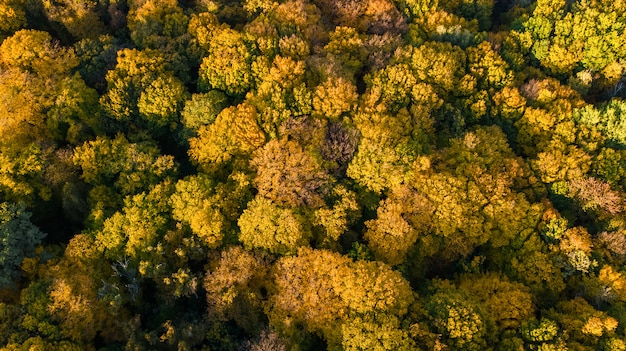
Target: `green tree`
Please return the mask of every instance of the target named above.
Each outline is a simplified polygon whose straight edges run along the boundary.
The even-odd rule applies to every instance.
[[[172,193],[173,189],[171,182],[167,181],[156,185],[148,191],[125,197],[124,202],[124,207],[105,220],[101,229],[95,233],[95,246],[110,259],[118,259],[122,257],[127,257],[144,260],[144,267],[138,271],[144,275],[151,274],[149,267],[158,265],[159,261],[152,256],[159,254],[160,245],[171,221],[170,213],[171,209],[167,200]]]
[[[127,19],[131,38],[136,45],[141,49],[150,48],[156,49],[166,47],[170,41],[182,36],[187,32],[188,18],[176,1],[150,1],[129,1],[130,7]]]
[[[246,40],[247,38],[238,31],[222,26],[210,28],[213,32],[204,45],[207,51],[207,55],[202,60],[199,73],[198,88],[201,91],[207,91],[213,89],[220,90],[231,96],[241,96],[248,92],[252,86],[253,82],[252,70],[251,66],[254,58],[254,47]]]
[[[441,288],[431,296],[429,296],[424,306],[430,317],[433,326],[437,332],[441,333],[444,344],[451,348],[459,350],[480,350],[486,347],[486,338],[488,330],[488,326],[484,316],[478,305],[466,296],[450,288]]]
[[[586,1],[578,1],[569,6],[566,1],[538,1],[532,15],[523,25],[532,54],[549,72],[557,74],[570,74],[585,68],[600,73],[610,82],[614,84],[621,74],[623,68],[619,62],[623,59],[623,53],[619,50],[624,40],[623,28],[626,22],[624,15],[624,5],[611,3],[607,1],[590,2]]]
[[[306,66],[304,61],[297,61],[288,57],[276,56],[270,65],[259,71],[257,89],[248,95],[247,99],[259,112],[259,126],[271,137],[277,137],[279,126],[290,117],[296,117],[310,114],[312,110],[312,94],[309,90],[304,79],[304,75]]]
[[[177,167],[172,156],[166,155],[161,155],[159,148],[152,142],[144,142],[134,143],[130,142],[122,135],[118,135],[115,139],[101,138],[88,142],[74,149],[73,164],[81,169],[81,178],[93,187],[89,190],[87,200],[89,207],[89,213],[87,223],[96,228],[100,226],[107,217],[111,215],[121,207],[123,198],[146,190],[164,180],[174,176],[177,172]],[[107,167],[101,167],[104,163]]]
[[[185,101],[185,106],[181,113],[181,122],[188,128],[195,131],[199,130],[203,126],[207,126],[211,124],[215,121],[217,116],[224,108],[228,107],[228,101],[226,96],[218,90],[213,90],[203,94],[193,94],[190,100]]]
[[[35,248],[45,236],[37,227],[30,222],[30,214],[23,203],[18,204],[5,202],[1,202],[0,207],[0,265],[2,268],[0,271],[0,288],[9,288],[14,287],[15,280],[19,275],[19,268],[24,258],[33,254]]]

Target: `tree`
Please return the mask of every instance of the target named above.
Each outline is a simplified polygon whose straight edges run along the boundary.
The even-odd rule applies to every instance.
[[[72,70],[78,65],[78,60],[72,50],[58,47],[48,33],[34,30],[20,30],[0,44],[0,66],[4,67],[0,88],[0,110],[1,116],[0,131],[5,136],[2,143],[23,145],[33,141],[53,140],[59,142],[77,143],[87,138],[89,128],[97,129],[97,93],[92,89],[87,87],[78,74],[72,74]]]
[[[414,300],[413,294],[406,280],[399,274],[380,262],[352,261],[348,258],[339,254],[324,250],[314,250],[302,247],[296,256],[282,258],[276,264],[272,272],[274,283],[273,294],[269,297],[268,312],[270,323],[285,335],[295,337],[299,323],[304,326],[307,331],[321,333],[328,342],[330,348],[337,347],[343,343],[342,329],[347,339],[357,331],[350,326],[351,318],[362,318],[362,322],[371,323],[375,320],[374,324],[362,326],[370,330],[379,328],[391,331],[395,339],[404,334],[393,327],[394,323],[383,316],[400,317],[406,314],[409,306]],[[345,340],[346,345],[350,345],[351,340]],[[395,344],[392,340],[387,347]]]
[[[449,347],[460,350],[480,350],[486,348],[485,338],[487,335],[487,324],[482,312],[475,302],[458,292],[452,289],[439,288],[433,295],[428,297],[424,307],[428,312],[430,316],[431,322],[437,332],[441,333],[443,337],[443,342]]]
[[[542,318],[539,320],[530,320],[522,326],[522,336],[529,348],[534,349],[548,349],[562,351],[568,350],[567,346],[566,346],[562,336],[563,332],[559,330],[558,324],[553,320],[546,318]]]
[[[260,195],[272,200],[278,205],[295,207],[300,206],[319,207],[324,204],[323,199],[329,184],[329,177],[321,168],[314,158],[306,153],[297,143],[283,139],[269,141],[265,146],[254,153],[250,163],[256,170],[257,174],[254,180],[254,184]]]
[[[535,314],[534,298],[529,288],[522,284],[514,281],[511,281],[504,275],[496,273],[489,273],[482,275],[465,275],[460,278],[459,289],[463,291],[469,296],[471,296],[483,306],[485,310],[485,316],[494,322],[500,333],[518,329],[524,321],[532,318]]]
[[[87,1],[63,0],[59,1],[45,0],[42,1],[45,14],[49,20],[61,23],[65,28],[74,38],[79,39],[89,38],[94,39],[105,32],[105,27],[99,16],[104,13],[104,6],[98,1],[93,0]]]
[[[354,121],[361,135],[357,151],[347,168],[347,175],[369,190],[378,193],[401,184],[405,178],[410,176],[412,163],[416,156],[422,149],[421,140],[412,140],[412,133],[417,124],[413,117],[405,108],[394,115],[385,112],[357,113],[354,117]]]
[[[509,85],[513,82],[513,74],[509,69],[507,63],[494,51],[489,42],[484,41],[476,47],[471,47],[466,50],[469,63],[468,66],[468,71],[477,78],[478,87],[482,89],[499,89]]]
[[[325,134],[323,143],[320,149],[321,156],[332,164],[328,167],[334,171],[335,176],[344,175],[349,163],[353,157],[357,149],[359,131],[356,129],[347,127],[341,123],[338,122],[329,124]]]
[[[252,87],[253,81],[251,67],[254,57],[254,48],[247,42],[245,37],[239,32],[229,28],[219,27],[212,28],[216,33],[213,34],[206,44],[208,53],[202,60],[199,73],[198,89],[205,92],[212,89],[220,90],[229,95],[234,96],[243,96]]]
[[[360,215],[360,206],[357,200],[356,194],[343,185],[336,185],[328,196],[335,200],[332,206],[320,208],[313,212],[312,224],[323,228],[324,235],[320,241],[324,244],[331,245],[339,240],[340,236],[346,232],[351,224],[355,223]]]
[[[181,113],[181,122],[188,128],[195,131],[199,130],[203,126],[207,126],[211,124],[215,121],[217,116],[224,108],[228,107],[228,101],[226,96],[218,90],[213,90],[203,94],[193,94],[190,100],[185,101],[185,106]]]
[[[131,37],[134,43],[141,49],[150,48],[156,49],[165,47],[169,44],[168,41],[172,41],[184,35],[186,32],[189,19],[188,18],[176,1],[149,1],[130,1],[130,7],[127,19]]]
[[[126,197],[124,201],[124,207],[105,220],[101,229],[95,233],[95,244],[99,251],[103,252],[106,257],[113,260],[128,257],[145,261],[144,266],[158,265],[158,260],[150,256],[159,255],[157,250],[171,222],[170,213],[171,209],[167,200],[173,190],[172,182],[166,181],[152,187],[149,191]],[[144,267],[142,274],[148,274],[149,270]]]
[[[103,35],[92,39],[88,38],[80,40],[74,44],[74,50],[80,62],[78,66],[78,70],[81,76],[89,86],[94,88],[99,92],[103,92],[106,88],[106,83],[105,76],[108,70],[113,69],[116,63],[117,52],[121,44],[119,40],[110,35]]]
[[[8,0],[3,0],[0,4],[0,16],[4,19],[0,25],[0,40],[2,40],[16,31],[23,27],[26,23],[26,18],[24,9],[22,1]]]
[[[164,129],[175,130],[179,119],[179,114],[183,107],[184,101],[187,100],[189,94],[181,81],[171,75],[158,77],[141,93],[137,105],[139,115],[150,125],[158,129]]]
[[[621,118],[626,108],[626,104],[620,100],[614,99],[607,103],[599,106],[598,108],[591,105],[587,105],[579,109],[574,110],[572,118],[578,122],[590,127],[594,127],[604,134],[608,139],[611,144],[622,145],[626,145],[626,122]]]
[[[562,329],[568,331],[566,338],[568,345],[582,345],[592,348],[602,343],[600,338],[614,335],[618,325],[617,320],[609,315],[605,312],[597,310],[588,303],[580,296],[571,300],[560,301],[555,308],[546,313],[546,317],[558,322]]]
[[[189,140],[190,146],[189,154],[191,159],[199,165],[202,170],[209,173],[213,172],[234,159],[246,157],[265,143],[266,137],[257,124],[257,110],[247,102],[236,106],[228,107],[218,114],[214,123],[199,128],[198,136]]]
[[[377,259],[392,265],[397,265],[403,263],[408,252],[417,241],[419,235],[427,231],[430,227],[429,223],[435,210],[426,198],[407,185],[392,188],[387,199],[383,200],[377,209],[377,219],[364,222],[368,228],[364,236]]]
[[[0,288],[9,288],[14,287],[14,281],[19,275],[18,269],[25,257],[33,254],[35,248],[45,236],[37,227],[30,222],[30,214],[23,203],[18,204],[6,202],[0,203],[0,267]]]
[[[20,150],[15,150],[12,148],[4,148],[0,149],[0,163],[2,166],[0,169],[0,194],[3,199],[17,203],[24,202],[30,205],[34,205],[37,199],[50,200],[51,190],[42,181],[46,164],[42,149],[32,144]]]
[[[250,190],[251,185],[250,176],[242,173],[233,173],[226,182],[218,183],[205,174],[200,174],[180,180],[176,183],[176,192],[171,196],[172,218],[190,226],[192,232],[200,238],[204,244],[211,248],[219,247],[223,243],[232,242],[236,236],[236,220],[240,216],[244,206],[252,197]]]
[[[145,142],[133,143],[121,134],[112,139],[101,137],[77,147],[74,151],[73,162],[82,169],[81,178],[91,185],[102,185],[112,187],[122,195],[130,195],[142,190],[147,190],[153,185],[175,174],[176,168],[173,157],[168,155],[162,155],[156,145],[152,142]],[[102,164],[107,164],[106,168],[102,168]]]
[[[415,77],[418,81],[433,85],[437,92],[462,92],[472,88],[465,76],[465,68],[466,54],[460,47],[447,43],[429,41],[418,47],[412,47],[408,53],[409,65],[412,70]]]
[[[503,133],[497,126],[479,128],[474,132],[467,132],[463,138],[450,139],[450,147],[442,150],[425,165],[421,166],[416,162],[416,166],[421,167],[414,174],[410,184],[427,199],[435,210],[432,215],[429,233],[435,234],[436,242],[443,240],[444,256],[453,255],[466,256],[478,246],[488,243],[496,247],[506,246],[522,232],[534,229],[538,223],[542,209],[540,205],[529,202],[525,194],[515,192],[512,188],[526,188],[531,191],[533,184],[526,180],[530,173],[529,167],[512,152]]]
[[[356,92],[356,86],[348,81],[341,78],[333,79],[329,78],[315,89],[312,103],[314,114],[332,121],[338,121],[342,115],[351,113],[355,108],[358,96]]]
[[[169,130],[175,129],[179,119],[178,115],[182,109],[188,94],[184,85],[179,79],[175,77],[171,66],[166,60],[165,56],[155,50],[148,49],[141,51],[134,49],[123,49],[118,52],[117,63],[114,69],[107,72],[106,76],[107,84],[107,93],[100,98],[104,110],[111,119],[113,132],[120,127],[138,133],[146,129],[150,133],[159,136]],[[115,127],[116,123],[121,125]]]
[[[377,316],[367,315],[363,317],[356,317],[341,325],[342,339],[342,349],[351,351],[364,350],[400,350],[404,351],[415,350],[416,346],[408,332],[400,327],[400,321],[396,316],[381,314]]]
[[[539,1],[531,16],[523,25],[523,33],[528,36],[528,44],[532,53],[549,72],[555,74],[570,74],[585,68],[600,73],[610,82],[615,83],[619,78],[623,69],[618,62],[623,58],[623,53],[619,50],[624,39],[623,29],[626,22],[624,15],[624,5],[600,1],[594,2],[578,1],[570,7],[566,1],[553,2],[549,1]]]
[[[87,198],[89,206],[89,213],[87,222],[91,228],[98,228],[102,225],[106,218],[120,209],[123,203],[123,198],[128,195],[133,195],[149,189],[160,182],[174,176],[177,172],[177,167],[172,156],[162,154],[153,142],[144,142],[134,143],[130,142],[122,135],[118,135],[115,139],[101,138],[88,142],[74,149],[72,161],[82,171],[81,178],[91,186]],[[102,164],[106,164],[108,166],[103,169]]]
[[[264,319],[262,302],[264,298],[263,290],[267,282],[270,267],[268,258],[263,254],[257,251],[249,251],[237,246],[233,246],[224,250],[211,261],[204,280],[204,286],[207,293],[207,299],[210,315],[223,320],[233,320],[241,327],[251,334],[255,334],[260,331]]]
[[[259,111],[259,125],[267,135],[274,138],[278,136],[278,130],[281,124],[289,118],[307,115],[312,112],[312,95],[304,80],[304,75],[306,66],[304,61],[297,61],[288,57],[276,56],[269,66],[259,71],[257,89],[248,95],[247,100]]]
[[[303,216],[294,210],[287,208],[282,208],[274,204],[269,200],[262,197],[257,197],[248,203],[248,207],[243,212],[238,221],[240,232],[239,239],[244,245],[248,249],[260,248],[265,249],[272,253],[280,255],[292,254],[296,252],[297,248],[301,246],[308,246],[311,235],[309,224],[305,222]]]

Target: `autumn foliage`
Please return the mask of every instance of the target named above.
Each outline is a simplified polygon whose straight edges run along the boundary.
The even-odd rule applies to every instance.
[[[0,0],[0,350],[221,350],[225,351],[402,350],[626,350],[626,2],[619,0],[244,0]]]

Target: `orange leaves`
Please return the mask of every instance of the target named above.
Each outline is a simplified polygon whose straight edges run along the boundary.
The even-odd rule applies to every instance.
[[[323,197],[326,191],[326,187],[329,183],[329,177],[321,168],[314,158],[309,155],[296,143],[282,139],[270,141],[262,148],[255,152],[250,163],[258,171],[254,183],[260,195],[269,198],[279,205],[295,207],[305,205],[313,207],[319,207],[323,205]]]

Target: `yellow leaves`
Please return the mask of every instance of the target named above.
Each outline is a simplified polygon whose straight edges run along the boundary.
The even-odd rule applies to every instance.
[[[604,319],[604,320],[598,317],[590,317],[585,323],[582,329],[582,333],[598,337],[602,336],[605,333],[610,333],[614,331],[617,327],[618,323],[616,319],[612,317],[608,317]]]
[[[347,175],[356,180],[359,184],[376,193],[380,193],[389,188],[397,186],[403,183],[411,169],[410,168],[412,157],[400,153],[393,148],[385,145],[381,145],[370,139],[362,139],[359,145],[358,151],[350,163],[347,170]]]
[[[454,290],[440,289],[440,291],[431,296],[425,305],[425,307],[429,313],[437,330],[447,341],[447,343],[456,349],[477,350],[485,349],[484,341],[484,337],[487,327],[483,317],[474,303],[469,300],[464,296]]]
[[[342,339],[340,327],[351,316],[357,317],[364,314],[400,316],[405,314],[409,305],[414,301],[413,293],[407,282],[401,275],[382,263],[361,261],[353,262],[347,257],[329,251],[304,248],[299,250],[298,256],[282,258],[275,267],[274,274],[276,285],[276,293],[271,296],[269,316],[272,324],[288,330],[297,326],[284,324],[288,317],[296,323],[303,323],[309,332],[321,332],[329,342],[337,342]]]
[[[198,133],[198,137],[189,139],[190,147],[189,154],[192,159],[205,169],[210,170],[230,160],[236,156],[242,156],[250,153],[265,142],[265,136],[256,123],[256,109],[245,102],[237,106],[226,108],[218,115],[214,123],[210,125],[200,127]]]
[[[366,350],[379,351],[389,350],[400,351],[406,351],[415,350],[416,347],[406,331],[400,328],[400,322],[397,317],[390,315],[379,315],[375,317],[369,315],[362,317],[355,317],[341,324],[341,346],[343,350],[350,351]]]
[[[343,114],[351,112],[355,110],[358,97],[356,90],[356,86],[350,82],[340,77],[341,78],[329,78],[316,88],[313,97],[312,103],[315,114],[333,121],[337,121]]]
[[[333,190],[332,195],[340,198],[336,201],[332,208],[321,208],[314,211],[313,215],[312,224],[320,226],[324,229],[326,236],[324,240],[337,241],[342,234],[348,229],[348,225],[352,223],[357,218],[360,207],[355,194],[342,185],[337,185]]]
[[[444,42],[428,42],[418,48],[413,48],[410,59],[410,66],[418,80],[431,84],[440,89],[446,92],[454,92],[458,87],[458,82],[464,76],[466,55],[460,47]]]
[[[115,69],[107,71],[106,79],[109,84],[113,83],[117,80],[129,79],[134,81],[147,82],[151,81],[153,76],[158,73],[166,70],[166,63],[164,57],[154,50],[144,50],[130,49],[126,48],[117,52],[117,63]]]
[[[323,197],[330,179],[315,159],[303,150],[297,143],[283,139],[279,140],[270,140],[263,148],[255,152],[250,163],[257,171],[254,183],[260,195],[270,199],[279,205],[292,207],[305,205],[316,208],[323,205]]]
[[[490,318],[492,318],[498,325],[501,329],[515,329],[519,327],[522,322],[534,316],[535,312],[535,308],[533,304],[533,296],[525,285],[517,282],[511,282],[505,275],[495,274],[488,274],[484,275],[467,275],[462,277],[459,289],[481,302]]]
[[[100,21],[98,11],[98,2],[93,0],[84,1],[64,0],[43,0],[43,5],[44,11],[49,20],[63,24],[69,33],[75,38],[95,38],[99,35],[105,32],[104,24]]]
[[[172,208],[172,217],[177,220],[188,224],[194,234],[198,235],[209,247],[216,247],[220,245],[227,227],[226,219],[220,210],[221,195],[212,193],[217,188],[213,182],[206,176],[197,176],[178,181],[176,185],[176,192],[171,196],[170,201]]]
[[[26,18],[24,9],[22,8],[23,4],[21,0],[13,1],[12,0],[6,1],[7,0],[0,2],[0,18],[4,19],[0,23],[0,39],[2,38],[1,34],[8,34],[21,28],[26,24]]]
[[[175,129],[178,118],[177,114],[182,108],[182,106],[188,94],[182,82],[172,76],[169,75],[165,76],[160,76],[150,83],[140,95],[137,105],[139,113],[147,120],[157,127],[167,127],[171,130]]]
[[[293,34],[290,36],[281,37],[278,43],[278,45],[281,56],[290,57],[296,60],[302,60],[308,57],[310,53],[310,48],[308,43],[301,38]]]
[[[50,296],[53,302],[50,308],[53,312],[57,310],[64,309],[71,313],[77,313],[85,310],[89,308],[88,303],[80,296],[75,296],[69,284],[64,279],[59,279],[53,283],[52,289],[50,293]]]
[[[511,84],[513,80],[513,74],[509,69],[507,63],[492,48],[490,42],[484,41],[476,47],[471,47],[466,50],[469,63],[468,68],[469,72],[477,77],[482,83],[483,88],[493,88],[497,89],[502,88]]]
[[[95,245],[94,239],[91,235],[87,234],[76,234],[70,241],[67,246],[65,252],[65,256],[72,259],[85,260],[94,259],[98,257],[98,251]]]
[[[615,270],[612,266],[608,265],[604,265],[600,270],[598,277],[598,281],[606,288],[604,289],[609,289],[609,293],[616,294],[621,300],[626,301],[626,278],[619,272]]]
[[[392,189],[390,197],[382,202],[377,210],[377,219],[365,222],[368,229],[364,236],[377,259],[381,260],[391,265],[395,265],[403,263],[408,252],[421,234],[429,228],[433,213],[435,210],[431,203],[422,195],[407,186]]]
[[[541,179],[545,183],[549,183],[579,178],[586,174],[590,167],[591,163],[591,157],[582,150],[573,145],[567,146],[560,142],[556,141],[551,143],[544,151],[537,154],[537,158],[531,161],[532,166],[537,172]]]
[[[247,249],[258,248],[265,249],[273,253],[284,255],[294,253],[298,247],[308,245],[308,240],[311,236],[303,217],[291,209],[278,207],[268,199],[258,196],[248,204],[248,208],[244,210],[238,221],[241,232],[239,236],[239,239]]]
[[[53,44],[52,37],[47,32],[32,30],[20,30],[10,37],[4,40],[0,46],[0,62],[3,66],[17,68],[45,77],[55,77],[67,75],[74,68],[79,64],[78,60],[73,51],[59,47]]]

